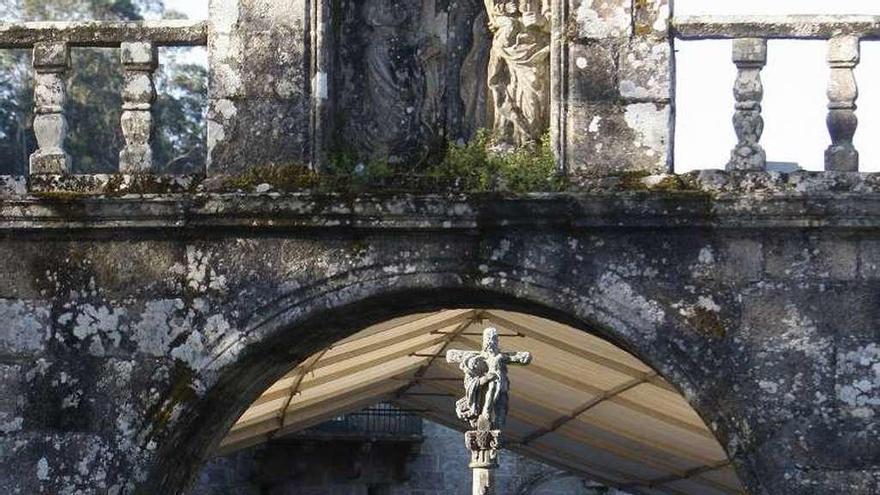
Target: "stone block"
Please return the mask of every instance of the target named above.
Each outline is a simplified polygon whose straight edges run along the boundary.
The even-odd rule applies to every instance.
[[[14,365],[0,364],[0,388],[3,392],[0,396],[0,437],[16,432],[23,428],[24,419],[21,411],[24,400],[24,394],[26,386],[23,379],[24,378],[19,365]]]
[[[249,31],[266,31],[281,26],[302,30],[305,26],[308,13],[308,2],[301,0],[241,0],[238,13],[240,26]]]
[[[649,35],[656,37],[666,37],[668,34],[668,28],[671,15],[670,0],[637,0],[633,2],[633,18],[634,34],[642,36]]]
[[[721,253],[719,261],[721,274],[726,280],[745,281],[751,281],[760,279],[763,272],[763,244],[759,239],[729,239],[720,249]]]
[[[41,42],[34,45],[33,54],[33,66],[40,72],[64,71],[69,67],[70,59],[69,46],[63,42]]]
[[[668,168],[669,139],[668,135],[670,112],[668,104],[642,103],[626,105],[608,102],[572,103],[569,109],[567,156],[568,169],[575,175],[600,176],[634,172],[656,174],[666,172]]]
[[[851,36],[839,36],[831,38],[828,43],[827,61],[832,64],[857,64],[860,59],[860,41],[858,37],[850,35]]]
[[[619,96],[617,78],[617,56],[619,44],[613,43],[598,43],[586,44],[573,42],[568,45],[569,49],[569,86],[568,97],[570,101],[585,101],[614,100]]]
[[[155,69],[158,63],[158,51],[156,46],[150,42],[125,42],[120,44],[120,52],[121,62],[125,65],[131,65],[140,66],[147,70]]]
[[[244,39],[242,33],[212,33],[208,41],[209,63],[209,93],[212,98],[233,98],[242,96],[244,92],[243,80],[244,76]]]
[[[573,29],[579,38],[592,39],[619,38],[629,37],[632,33],[632,2],[628,0],[572,0],[570,7],[574,23]]]
[[[302,29],[279,28],[268,31],[250,34],[245,39],[243,50],[243,92],[245,97],[266,97],[300,99],[308,99],[307,74],[309,70],[307,58],[304,52],[304,40],[307,35]],[[278,109],[288,109],[291,107],[281,107]]]
[[[671,48],[669,41],[662,39],[658,41],[651,38],[640,38],[636,37],[622,47],[619,56],[619,95],[626,99],[649,100],[666,102],[672,100],[672,95]]]
[[[44,302],[26,301],[14,299],[0,299],[0,320],[4,324],[3,330],[0,334],[0,353],[13,354],[30,354],[42,352],[50,332],[50,305]]]
[[[301,0],[220,0],[212,3],[212,27],[209,34],[210,89],[208,119],[208,172],[221,174],[238,173],[254,166],[283,163],[306,163],[309,137],[309,68],[306,55],[308,5]]]
[[[240,3],[241,0],[211,0],[209,3],[209,28],[212,36],[222,33],[226,34],[230,33],[236,29],[239,21]]]
[[[880,278],[880,240],[871,239],[869,240],[862,240],[860,244],[860,249],[859,272],[860,276],[865,279],[876,279]]]
[[[309,134],[309,108],[306,99],[268,98],[252,98],[245,100],[213,99],[209,102],[208,124],[209,174],[229,174],[240,173],[254,165],[287,164],[295,163],[302,164],[308,162]]]
[[[787,237],[765,241],[766,273],[772,277],[791,279],[825,279],[850,280],[856,277],[858,265],[858,244],[852,240],[840,239],[795,238]]]
[[[732,44],[732,61],[739,63],[751,63],[763,65],[767,59],[767,42],[763,39],[751,38],[735,39]]]

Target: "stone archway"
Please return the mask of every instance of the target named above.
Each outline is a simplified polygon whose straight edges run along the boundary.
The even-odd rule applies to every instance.
[[[298,363],[318,348],[355,333],[369,323],[381,322],[410,312],[447,307],[467,307],[505,308],[537,314],[584,329],[602,328],[603,335],[643,355],[648,348],[631,339],[645,330],[642,315],[629,322],[625,332],[608,331],[608,327],[584,325],[578,316],[567,314],[542,302],[530,301],[522,296],[529,293],[536,300],[546,299],[548,289],[508,278],[505,284],[519,295],[515,298],[504,292],[453,287],[403,290],[390,289],[386,284],[390,278],[382,278],[372,295],[359,299],[349,300],[363,289],[349,284],[310,303],[311,312],[305,319],[300,306],[294,313],[301,324],[292,327],[284,312],[262,325],[264,329],[259,340],[236,352],[237,359],[227,364],[216,384],[192,413],[181,416],[181,423],[175,428],[154,471],[162,476],[148,479],[149,487],[167,493],[178,493],[185,480],[193,476],[199,464],[180,463],[180,459],[204,459],[243,410],[267,387],[289,369],[292,363]],[[687,376],[677,360],[656,352],[649,359],[654,367],[662,366],[664,375],[674,377]],[[410,278],[417,284],[427,282],[414,274],[409,277],[392,277],[399,285],[402,278]],[[678,382],[678,388],[691,389],[695,385]],[[333,308],[332,303],[349,303]],[[570,292],[557,286],[555,291]]]
[[[445,352],[475,351],[482,347],[483,329],[492,326],[504,349],[530,351],[531,364],[510,369],[509,419],[502,435],[506,449],[562,469],[572,475],[637,492],[646,487],[683,494],[714,495],[741,493],[741,488],[728,458],[715,437],[678,391],[637,358],[613,345],[586,332],[539,317],[505,310],[464,308],[416,313],[371,326],[314,353],[269,387],[237,420],[217,450],[217,455],[231,454],[258,444],[280,442],[314,426],[379,402],[418,412],[422,417],[460,430],[465,428],[454,412],[462,391],[460,369],[445,359]],[[421,473],[427,478],[444,480],[446,492],[458,490],[467,468],[463,464],[454,469]],[[524,476],[531,472],[507,465],[500,479]],[[460,449],[442,454],[454,462]],[[383,435],[385,426],[378,417],[377,433]],[[508,493],[516,487],[509,484],[502,491]]]

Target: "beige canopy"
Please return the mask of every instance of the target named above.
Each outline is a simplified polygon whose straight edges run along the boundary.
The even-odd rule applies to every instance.
[[[527,367],[510,367],[510,410],[504,434],[505,447],[533,458],[634,493],[714,495],[744,493],[723,449],[698,415],[674,388],[638,359],[610,343],[566,325],[520,313],[466,309],[415,314],[372,326],[309,357],[268,389],[238,420],[220,446],[220,454],[271,440],[382,401],[421,411],[425,418],[462,430],[466,426],[455,417],[454,400],[463,393],[460,370],[446,363],[443,355],[447,349],[478,350],[484,326],[498,327],[502,350],[532,352],[534,361]]]

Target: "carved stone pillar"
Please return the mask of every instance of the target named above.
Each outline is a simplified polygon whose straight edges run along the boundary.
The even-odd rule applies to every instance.
[[[497,456],[500,445],[500,430],[493,430],[479,429],[465,432],[465,443],[471,455],[470,467],[473,474],[472,495],[495,495],[495,486],[494,474],[498,466]]]
[[[158,64],[157,46],[150,42],[123,42],[121,46],[121,61],[124,67],[123,108],[121,119],[121,126],[126,143],[120,154],[119,173],[145,173],[154,172],[151,145],[153,132],[152,117],[152,106],[156,97],[153,74]]]
[[[825,151],[825,169],[831,171],[858,171],[859,155],[853,144],[853,139],[858,122],[855,112],[858,90],[854,70],[860,59],[859,37],[850,35],[836,37],[829,40],[827,60],[830,67],[830,78],[827,91],[829,101],[828,108],[827,124],[831,138],[831,144]]]
[[[754,171],[763,171],[766,167],[766,154],[759,142],[763,131],[764,122],[761,113],[761,103],[763,96],[763,87],[760,74],[767,58],[767,40],[754,38],[733,39],[733,61],[738,70],[734,86],[735,108],[733,123],[738,141],[731,154],[731,159],[727,166],[727,170]]]
[[[64,112],[67,96],[66,91],[67,71],[69,67],[69,46],[62,42],[39,42],[34,45],[33,54],[33,65],[35,70],[34,111],[35,115],[33,125],[38,147],[30,158],[30,174],[67,174],[70,169],[70,158],[63,148],[67,132],[67,123]]]

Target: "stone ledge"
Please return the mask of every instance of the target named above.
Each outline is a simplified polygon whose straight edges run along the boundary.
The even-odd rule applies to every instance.
[[[520,195],[489,193],[466,195],[363,194],[357,195],[267,192],[251,193],[134,194],[119,196],[38,195],[0,201],[0,230],[145,229],[300,229],[441,230],[523,227],[538,229],[547,227],[592,228],[695,228],[743,229],[770,228],[880,229],[880,194],[850,194],[806,193],[769,195],[758,193],[709,193],[698,191],[631,191],[595,193],[535,193]]]
[[[637,172],[601,178],[586,175],[571,177],[572,189],[581,192],[662,191],[692,191],[713,194],[735,193],[781,195],[820,194],[873,194],[880,193],[880,173],[829,172],[821,171],[799,171],[790,173],[772,172],[750,172],[715,170],[701,170],[678,174],[645,175]]]
[[[66,42],[74,46],[103,47],[118,47],[123,41],[152,41],[158,46],[194,46],[207,44],[207,22],[187,20],[159,20],[155,21],[131,21],[127,22],[107,21],[50,22],[0,23],[0,48],[31,48],[36,42]]]

